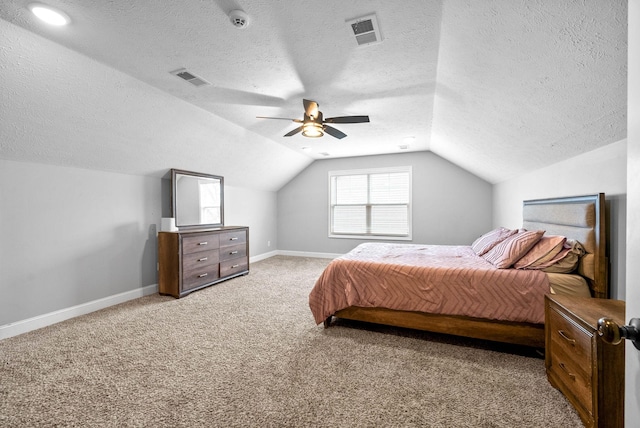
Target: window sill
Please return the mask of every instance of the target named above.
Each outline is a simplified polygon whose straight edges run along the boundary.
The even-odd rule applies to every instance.
[[[375,240],[396,241],[412,241],[412,236],[394,236],[372,235],[346,235],[330,234],[327,236],[331,239],[345,239],[368,240]]]

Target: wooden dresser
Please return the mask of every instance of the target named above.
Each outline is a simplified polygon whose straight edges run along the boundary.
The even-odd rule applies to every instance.
[[[249,274],[249,227],[228,226],[214,229],[173,232],[158,232],[158,268],[159,274],[158,279],[159,293],[173,296],[177,298],[182,297],[194,291],[237,276]]]
[[[625,303],[618,300],[583,298],[555,295],[547,295],[545,301],[545,365],[549,382],[563,393],[574,407],[587,427],[624,427],[624,367],[625,363],[624,342],[617,345],[606,344],[598,334],[598,319],[608,316],[620,325],[624,325]]]

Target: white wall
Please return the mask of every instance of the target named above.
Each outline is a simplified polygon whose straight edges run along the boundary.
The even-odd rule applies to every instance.
[[[255,190],[229,186],[225,186],[225,225],[232,226],[249,226],[250,254],[253,259],[258,259],[266,254],[274,251],[278,248],[277,233],[277,192]]]
[[[139,176],[58,166],[0,160],[0,297],[0,327],[53,313],[124,293],[133,298],[154,290],[157,283],[157,245],[156,234],[167,203],[167,187],[161,178]],[[250,227],[250,253],[253,257],[276,249],[276,192],[252,190],[227,186],[225,190],[225,223],[229,225],[245,225]],[[73,310],[70,315],[79,315],[83,310]],[[89,309],[100,308],[92,304]]]
[[[454,165],[431,152],[415,152],[399,154],[322,160],[314,162],[278,192],[278,249],[286,251],[314,252],[334,254],[346,253],[364,240],[352,239],[328,238],[328,172],[334,170],[347,170],[411,165],[413,173],[413,240],[404,242],[435,244],[468,244],[491,227],[492,211],[492,188],[490,184]]]
[[[21,320],[156,283],[156,226],[160,218],[160,179],[65,167],[0,160],[0,320],[0,325]]]
[[[605,193],[607,204],[607,220],[609,227],[610,287],[612,297],[621,299],[625,297],[626,218],[627,178],[627,141],[623,140],[598,149],[521,176],[505,182],[494,185],[494,194],[493,207],[494,213],[493,226],[518,227],[522,222],[522,200],[599,193]]]

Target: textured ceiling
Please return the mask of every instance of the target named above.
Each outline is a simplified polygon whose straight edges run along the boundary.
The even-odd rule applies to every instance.
[[[410,136],[409,151],[429,150],[493,183],[626,138],[626,0],[535,0],[351,1],[187,0],[176,2],[110,0],[49,0],[72,18],[70,27],[52,28],[37,21],[27,10],[28,0],[0,1],[2,118],[0,158],[60,164],[137,174],[158,174],[172,167],[222,174],[237,185],[275,190],[315,159],[399,152]],[[368,114],[371,123],[335,125],[349,136],[341,141],[328,136],[318,139],[282,136],[297,125],[293,122],[259,119],[255,116],[302,118],[302,98],[315,99],[326,117]],[[345,21],[376,13],[384,41],[378,44],[359,48]],[[213,84],[197,88],[169,73],[183,67]],[[233,9],[245,10],[251,20],[247,29],[234,28],[227,15]]]

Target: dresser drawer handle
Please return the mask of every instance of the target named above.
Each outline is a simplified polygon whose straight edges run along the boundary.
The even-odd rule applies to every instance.
[[[570,378],[573,381],[575,381],[576,376],[568,370],[564,364],[565,363],[560,363],[559,366]]]
[[[205,257],[198,259],[198,262],[207,261],[208,259],[208,257]]]
[[[209,242],[206,241],[198,243],[199,247],[200,246],[208,245],[208,243]]]
[[[236,237],[232,237],[231,236],[230,241],[238,240],[240,238]]]
[[[233,265],[232,264],[231,268],[234,269],[240,266],[237,264]]]
[[[208,276],[208,273],[204,273],[197,276],[200,278]]]
[[[231,251],[229,254],[231,255],[238,254],[238,253],[237,249],[236,251]]]
[[[571,338],[562,330],[558,330],[559,335],[564,339],[569,342],[572,346],[575,346],[576,342],[576,340]]]

